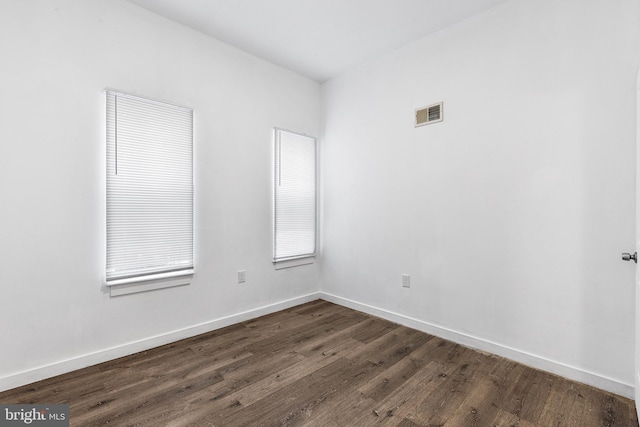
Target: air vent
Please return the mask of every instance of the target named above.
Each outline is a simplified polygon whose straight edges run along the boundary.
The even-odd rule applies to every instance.
[[[439,122],[443,121],[443,103],[438,103],[429,106],[418,109],[415,112],[415,127],[422,126],[428,124]]]

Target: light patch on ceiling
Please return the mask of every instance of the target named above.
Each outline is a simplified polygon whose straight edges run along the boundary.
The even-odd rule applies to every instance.
[[[178,0],[128,0],[137,5],[264,59],[320,82],[325,81],[356,66],[491,8],[508,0]]]

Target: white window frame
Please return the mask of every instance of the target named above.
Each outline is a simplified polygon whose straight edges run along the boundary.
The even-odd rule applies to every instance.
[[[318,145],[317,138],[304,134],[274,127],[273,134],[273,235],[273,263],[277,269],[313,263],[317,255],[318,241]],[[283,167],[281,159],[283,137],[286,144],[299,143],[304,144],[312,144],[313,159],[295,159],[296,162],[303,161],[305,165],[304,173],[291,175],[306,182],[303,191],[307,191],[312,187],[313,195],[313,203],[303,202],[294,206],[300,208],[297,213],[285,208],[296,202],[294,191],[285,192],[282,188]],[[296,224],[304,224],[302,229],[295,231]],[[303,149],[308,157],[310,146]],[[312,162],[312,171],[307,169]]]
[[[193,109],[106,88],[107,144],[106,181],[106,257],[105,284],[109,287],[112,296],[173,286],[188,284],[194,272]]]

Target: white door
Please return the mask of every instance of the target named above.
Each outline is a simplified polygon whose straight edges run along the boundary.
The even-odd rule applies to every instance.
[[[635,323],[635,394],[636,410],[640,420],[640,328],[640,273],[636,267],[636,272]],[[637,109],[636,110],[637,131],[636,144],[636,248],[640,248],[640,156],[640,74],[639,72],[636,96]],[[637,256],[633,259],[637,264]],[[623,254],[623,259],[625,259],[627,254]]]

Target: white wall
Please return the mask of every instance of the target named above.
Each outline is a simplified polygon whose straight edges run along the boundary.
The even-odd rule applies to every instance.
[[[120,0],[7,0],[0,2],[0,349],[0,389],[133,351],[317,297],[317,266],[275,271],[271,262],[271,128],[277,126],[315,135],[319,133],[319,85]],[[104,99],[103,88],[107,87],[190,106],[195,108],[196,276],[189,286],[111,298],[103,287],[104,255],[104,175],[105,165]],[[246,269],[247,284],[236,285],[236,271]]]
[[[634,265],[620,262],[620,252],[634,249],[635,94],[640,42],[639,2],[623,0],[514,0],[408,46],[323,85],[323,242],[322,289],[331,299],[377,313],[627,395],[632,393],[634,357]],[[414,129],[413,109],[444,100],[444,122]],[[411,274],[411,289],[401,288],[402,273]]]

